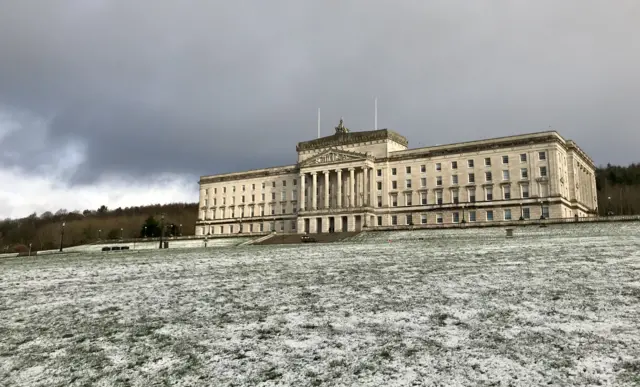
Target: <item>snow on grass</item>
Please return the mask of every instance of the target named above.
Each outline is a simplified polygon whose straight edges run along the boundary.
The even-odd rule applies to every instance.
[[[119,252],[115,254],[91,253],[3,259],[0,263],[0,381],[6,386],[144,386],[155,385],[276,386],[362,385],[367,386],[444,385],[634,385],[640,382],[640,224],[550,226],[546,228],[525,227],[516,229],[513,238],[504,238],[504,229],[431,230],[364,234],[347,243]]]

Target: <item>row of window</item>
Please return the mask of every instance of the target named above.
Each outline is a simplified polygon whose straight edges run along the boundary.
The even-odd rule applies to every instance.
[[[271,206],[270,211],[265,211],[265,207],[261,205],[257,211],[254,207],[249,207],[247,211],[243,208],[239,208],[237,213],[235,208],[231,207],[227,208],[222,208],[215,210],[204,210],[201,217],[207,220],[212,219],[231,219],[236,218],[236,212],[240,218],[259,216],[264,216],[268,213],[271,215],[276,215],[276,206]],[[279,214],[287,214],[286,205],[281,205]],[[297,214],[297,207],[293,206],[292,211],[293,214]]]
[[[521,168],[520,173],[520,179],[525,180],[529,179],[528,168]],[[502,181],[511,181],[510,171],[508,170],[502,170]],[[470,184],[476,183],[475,174],[470,172],[467,177],[467,182]],[[451,185],[459,185],[459,175],[451,175]],[[541,166],[539,169],[539,173],[541,177],[547,177],[547,170],[546,166]],[[442,176],[435,176],[435,186],[443,186],[443,180]],[[493,181],[492,172],[485,172],[485,182],[489,183]],[[420,180],[420,187],[423,188],[427,187],[427,178],[423,176]],[[406,189],[412,189],[412,179],[406,179],[404,187]],[[398,182],[394,179],[391,183],[391,190],[398,190]],[[377,181],[377,190],[382,192],[382,181]]]
[[[512,195],[512,188],[508,185],[501,186],[501,199],[508,200],[517,198]],[[529,185],[527,184],[522,184],[519,188],[519,198],[524,199],[530,198]],[[493,187],[484,187],[484,201],[490,201],[495,200]],[[467,202],[472,203],[476,202],[476,188],[467,188]],[[455,189],[450,193],[451,203],[456,204],[460,203],[459,190]],[[401,197],[404,197],[404,206],[413,206],[413,193],[406,193]],[[426,192],[419,192],[419,205],[428,205],[427,199],[428,197]],[[443,199],[443,191],[435,191],[435,204],[444,204]],[[389,195],[391,206],[397,207],[399,194],[393,193]],[[377,195],[377,206],[382,208],[382,195]]]
[[[463,220],[468,222],[487,221],[494,221],[494,210],[479,211],[471,210],[463,213],[459,212],[452,212],[450,215],[450,219],[451,223],[459,223]],[[531,208],[527,207],[523,207],[521,213],[516,213],[511,209],[506,209],[502,210],[502,220],[508,221],[522,218],[526,220],[531,219]],[[391,215],[391,225],[414,225],[412,214],[407,214],[403,215]],[[443,224],[445,220],[444,213],[436,213],[436,223]],[[545,218],[549,218],[549,207],[543,205],[542,214]],[[427,224],[427,214],[420,214],[420,224]],[[377,226],[383,226],[383,216],[377,216]],[[398,221],[404,217],[404,223],[400,224]],[[479,214],[483,216],[482,220],[477,218]]]
[[[208,232],[204,233],[209,235],[214,234],[225,234],[225,230],[228,234],[248,232],[251,233],[256,232],[277,231],[284,232],[285,222],[281,220],[281,222],[258,223],[258,224],[251,223],[247,224],[242,224],[213,226],[209,226]],[[290,229],[295,232],[296,229],[296,220],[290,220]]]
[[[281,201],[288,201],[286,200],[297,201],[297,192],[298,191],[294,190],[290,192],[290,199],[287,198],[287,191],[280,192],[279,199]],[[249,203],[256,203],[256,194],[251,194]],[[245,199],[245,195],[242,195],[240,199],[240,205],[248,202]],[[276,201],[276,192],[271,192],[271,201]],[[212,202],[212,206],[217,206],[218,204],[217,198],[213,198]],[[204,202],[204,206],[207,207],[209,206],[209,199],[205,197]],[[264,202],[267,194],[263,193],[261,195],[261,202]],[[231,197],[231,201],[230,205],[235,205],[236,203],[235,197]],[[222,200],[221,205],[227,205],[226,198],[227,197],[223,197]]]
[[[546,161],[546,151],[539,151],[538,154],[538,160],[542,161]],[[504,155],[500,157],[503,165],[509,165],[510,160],[508,155]],[[474,159],[467,159],[467,168],[475,168],[475,163]],[[521,163],[527,162],[528,157],[526,153],[521,153],[519,157]],[[484,157],[484,166],[491,166],[492,162],[490,157]],[[451,161],[450,164],[451,169],[454,170],[458,169],[458,161]],[[442,171],[442,163],[438,162],[439,163],[435,163],[435,171]],[[405,166],[405,174],[411,174],[412,170],[412,166]],[[426,164],[420,165],[420,173],[426,173]],[[397,175],[397,168],[391,168],[391,175]],[[378,169],[377,174],[379,177],[382,176],[382,169]]]
[[[281,180],[281,187],[287,187],[287,180]],[[246,191],[247,185],[241,185],[241,191],[244,192]],[[222,194],[227,193],[227,186],[222,187]],[[256,186],[255,182],[254,184],[251,184],[251,190],[255,192]],[[274,180],[271,184],[272,188],[276,188],[277,184]],[[292,182],[293,186],[297,186],[297,179],[293,179]],[[261,185],[263,191],[266,187],[266,182],[262,182]],[[236,191],[236,187],[235,185],[231,187],[231,190],[234,194]],[[217,193],[217,187],[213,187],[213,194],[216,195]],[[209,189],[205,189],[204,192],[205,196],[208,196],[209,192]],[[264,198],[264,194],[263,195]]]

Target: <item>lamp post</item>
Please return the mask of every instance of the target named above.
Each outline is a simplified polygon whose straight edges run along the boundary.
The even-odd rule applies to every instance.
[[[29,243],[29,251],[28,255],[30,256],[32,248],[32,243]]]
[[[541,212],[540,219],[543,220],[545,219],[543,209],[543,201],[542,199],[539,201],[540,205]]]
[[[611,209],[610,211],[611,205],[611,198],[609,195],[608,199],[607,210],[607,216],[611,215]]]
[[[182,224],[179,224],[179,236],[182,236]]]
[[[463,205],[461,206],[462,212],[462,217],[461,224],[465,224],[466,223],[465,216],[465,206]]]
[[[144,229],[143,234],[144,232],[144,238],[148,237],[147,236],[147,226],[144,226],[143,229]]]
[[[160,227],[161,231],[159,247],[159,249],[162,249],[163,245],[164,231],[164,213],[162,213],[161,216],[161,223]]]
[[[99,229],[98,232],[98,239],[101,240],[101,231],[103,230]]]
[[[520,203],[520,210],[521,214],[519,220],[522,221],[524,220],[523,211],[523,205],[524,204]]]
[[[66,224],[64,221],[61,226],[61,230],[60,241],[59,251],[62,252],[63,250],[63,245],[64,229]]]
[[[121,235],[120,239],[123,240],[123,228],[121,228]]]

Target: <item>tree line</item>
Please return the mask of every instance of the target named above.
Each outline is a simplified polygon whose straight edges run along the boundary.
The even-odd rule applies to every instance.
[[[107,239],[155,237],[159,236],[161,231],[160,226],[162,214],[164,214],[165,235],[193,235],[198,214],[198,203],[174,203],[163,205],[155,205],[110,209],[103,205],[95,210],[89,210],[69,212],[63,208],[53,213],[48,211],[39,215],[35,213],[21,219],[6,219],[0,222],[0,253],[26,250],[31,243],[33,251],[57,249],[62,241],[63,247],[85,244]]]

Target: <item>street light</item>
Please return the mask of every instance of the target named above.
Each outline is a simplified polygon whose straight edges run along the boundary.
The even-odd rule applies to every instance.
[[[182,236],[182,224],[179,224],[179,236]]]
[[[161,216],[161,227],[160,225],[161,231],[160,240],[159,249],[162,249],[163,244],[164,232],[164,213],[162,213]]]
[[[144,231],[144,238],[148,237],[147,236],[147,226],[145,226],[143,227]]]
[[[121,238],[119,239],[123,240],[123,228],[121,228]]]
[[[98,232],[98,239],[101,240],[101,231],[103,230],[99,229]]]
[[[66,224],[64,221],[61,226],[61,231],[60,242],[59,251],[62,252],[63,250],[63,245],[64,229]]]

